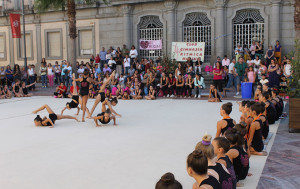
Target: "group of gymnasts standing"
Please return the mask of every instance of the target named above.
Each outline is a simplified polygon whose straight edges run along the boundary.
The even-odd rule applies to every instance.
[[[82,109],[82,122],[85,122],[85,113],[87,113],[87,118],[93,118],[96,126],[100,126],[98,121],[102,124],[108,124],[112,120],[114,121],[114,125],[116,125],[116,116],[122,117],[116,112],[112,107],[117,105],[118,101],[117,98],[113,98],[109,99],[105,97],[105,87],[111,80],[111,79],[115,77],[115,73],[114,71],[101,87],[97,95],[96,99],[92,108],[91,113],[87,107],[89,88],[89,83],[98,84],[98,82],[91,78],[88,70],[86,69],[83,74],[82,78],[75,78],[75,74],[72,75],[72,83],[74,87],[72,97],[72,101],[67,103],[65,107],[64,107],[59,115],[55,114],[51,108],[47,104],[32,112],[35,114],[45,109],[46,109],[50,116],[42,118],[38,115],[34,120],[35,126],[47,126],[54,127],[55,121],[65,119],[73,119],[79,121],[76,117],[67,115],[62,115],[66,109],[70,110],[71,109],[77,109],[77,116]],[[92,116],[95,109],[101,101],[102,106],[101,111],[97,116],[93,117]],[[76,89],[76,82],[80,82],[80,88],[79,95]]]
[[[258,101],[245,101],[239,102],[239,110],[242,114],[238,124],[230,116],[232,109],[232,103],[226,103],[221,106],[220,113],[223,119],[217,122],[217,131],[214,139],[212,141],[212,136],[207,134],[203,136],[202,140],[196,146],[194,151],[188,155],[186,164],[188,174],[196,180],[192,189],[233,189],[244,186],[240,181],[246,179],[247,176],[253,176],[249,171],[249,159],[251,155],[266,156],[267,152],[264,149],[264,140],[266,140],[269,134],[269,126],[275,123],[279,118],[283,112],[284,107],[282,98],[278,94],[278,90],[274,89],[264,91],[260,93]],[[166,173],[156,184],[156,189],[182,189],[182,185],[177,181],[172,173]]]

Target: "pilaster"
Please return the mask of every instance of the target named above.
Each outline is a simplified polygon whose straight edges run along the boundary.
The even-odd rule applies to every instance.
[[[170,58],[171,56],[171,54],[172,42],[176,42],[176,22],[175,18],[176,18],[175,14],[175,10],[177,5],[177,1],[175,0],[168,0],[164,2],[164,5],[167,11],[167,45],[166,43],[167,49],[167,53]]]
[[[124,36],[124,43],[127,47],[128,49],[133,44],[132,39],[132,31],[131,12],[132,8],[131,5],[127,4],[123,5],[122,4],[121,10],[122,8],[123,16],[123,20]]]

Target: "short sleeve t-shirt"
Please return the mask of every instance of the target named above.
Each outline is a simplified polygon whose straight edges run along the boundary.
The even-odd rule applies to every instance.
[[[230,63],[229,68],[229,72],[227,73],[232,74],[232,72],[234,68],[235,64],[234,63]]]
[[[222,80],[222,75],[214,75],[213,80]],[[215,73],[220,73],[222,70],[223,69],[219,69],[215,68],[213,69]]]
[[[247,67],[246,63],[243,62],[242,64],[238,63],[236,63],[234,67],[235,67],[236,71],[236,73],[240,76],[244,76],[245,72],[245,70]]]
[[[63,89],[65,93],[67,91],[67,87],[65,86],[61,87],[63,86],[59,86],[59,89]],[[59,94],[63,94],[63,91],[59,90]]]

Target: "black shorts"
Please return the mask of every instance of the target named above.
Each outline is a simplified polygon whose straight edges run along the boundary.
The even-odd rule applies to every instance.
[[[105,99],[105,93],[103,92],[98,93],[100,94],[101,100],[101,104]]]
[[[49,118],[53,123],[54,124],[57,119],[57,115],[54,113],[50,114],[49,113]]]
[[[72,97],[72,101],[67,103],[66,105],[69,105],[69,108],[73,109],[71,108],[77,108],[79,103],[79,96],[77,95],[73,96]],[[74,100],[76,101],[78,102],[74,102]]]

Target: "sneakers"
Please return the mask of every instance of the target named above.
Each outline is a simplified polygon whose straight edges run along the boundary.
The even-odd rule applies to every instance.
[[[168,94],[167,97],[168,98],[171,96]]]
[[[240,93],[238,91],[235,96],[238,96]]]
[[[198,98],[201,98],[201,95],[199,95]]]
[[[199,96],[195,95],[194,98],[197,98]]]
[[[172,98],[175,96],[173,95],[169,96]]]

